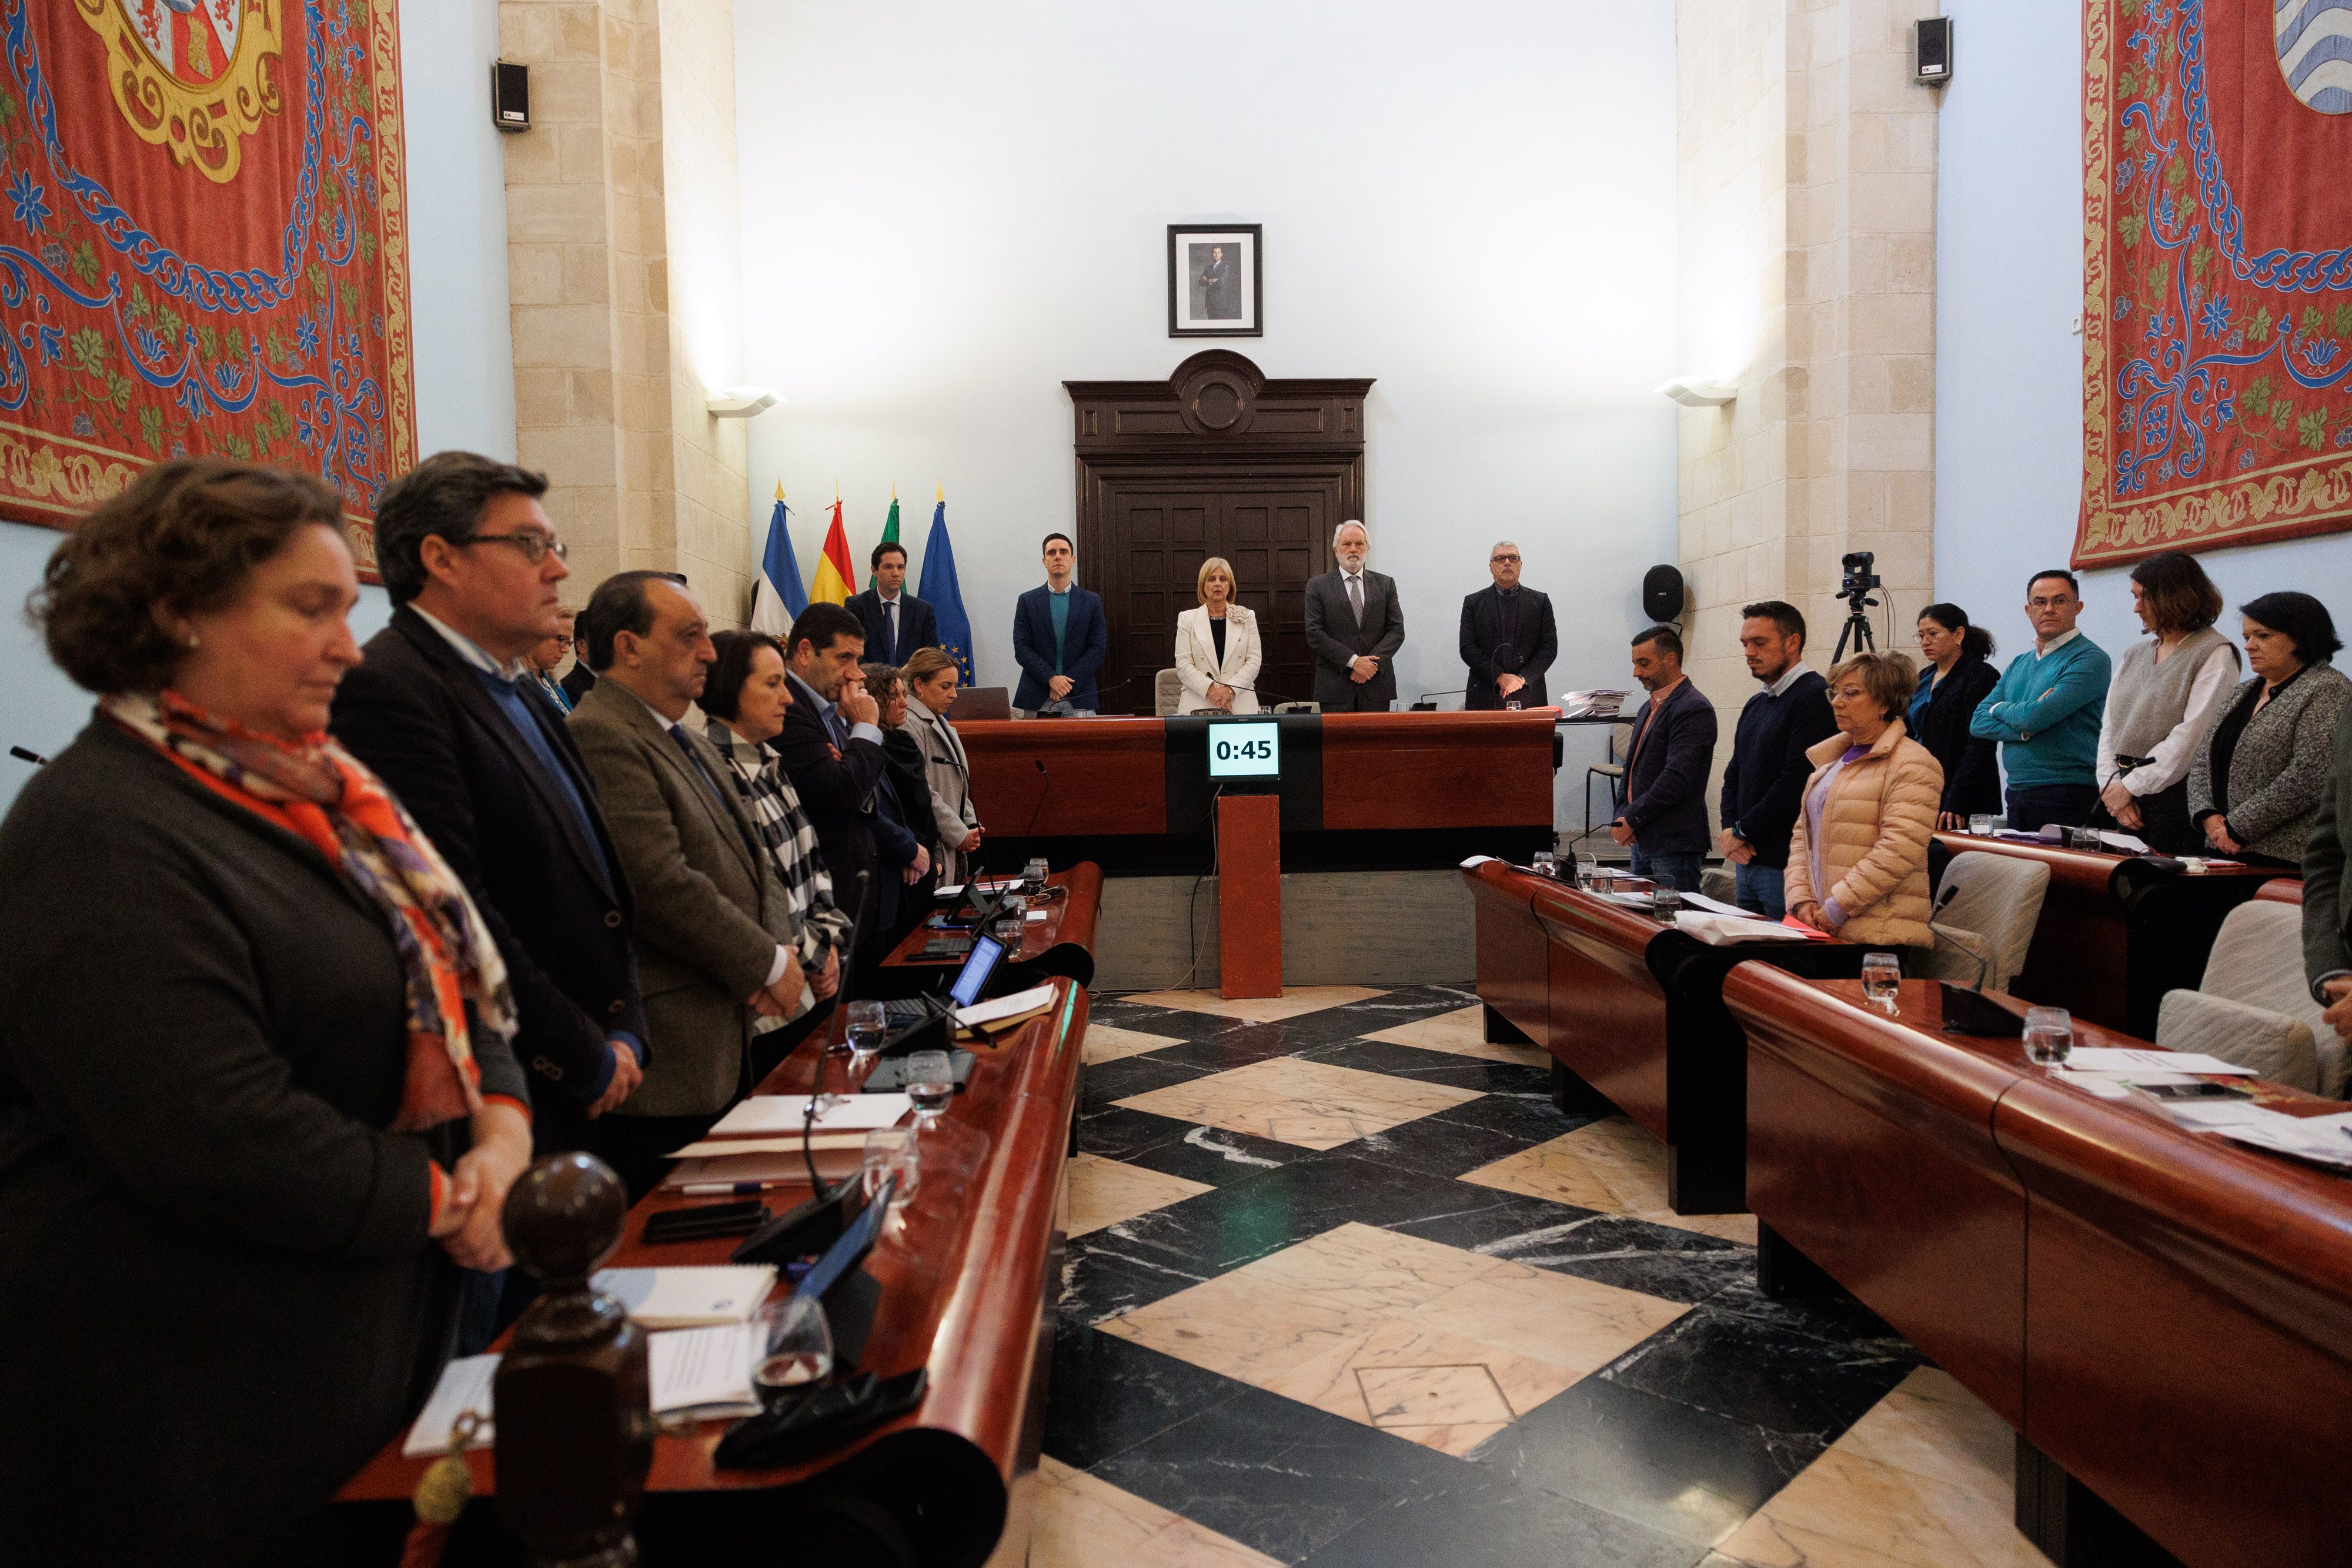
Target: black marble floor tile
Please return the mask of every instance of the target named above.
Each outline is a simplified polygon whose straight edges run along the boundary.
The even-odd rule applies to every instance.
[[[1432,1176],[1457,1176],[1568,1133],[1587,1118],[1564,1116],[1547,1097],[1489,1094],[1344,1145],[1349,1154],[1364,1158],[1400,1164]]]
[[[1688,1568],[1705,1557],[1707,1549],[1659,1532],[1572,1498],[1524,1488],[1450,1496],[1433,1502],[1404,1502],[1364,1519],[1302,1561],[1299,1568]]]
[[[1292,1052],[1304,1060],[1489,1093],[1520,1094],[1549,1100],[1550,1071],[1548,1067],[1525,1066],[1381,1041],[1347,1040]]]
[[[1241,1020],[1220,1016],[1144,1005],[1110,998],[1089,998],[1089,1022],[1142,1032],[1163,1035],[1187,1040],[1207,1039],[1236,1028]]]
[[[1064,1318],[1056,1323],[1043,1450],[1074,1468],[1089,1469],[1248,1390],[1247,1385]]]
[[[1287,1021],[1265,1023],[1230,1022],[1226,1030],[1150,1052],[1154,1060],[1194,1066],[1205,1071],[1225,1071],[1276,1057],[1299,1054],[1293,1023]]]
[[[1772,1432],[1600,1378],[1587,1378],[1519,1419],[1466,1456],[1514,1480],[1586,1503],[1670,1537],[1705,1546],[1724,1538],[1822,1451],[1814,1437]]]
[[[1739,1314],[1773,1327],[1895,1355],[1916,1353],[1895,1331],[1861,1301],[1842,1292],[1776,1302],[1761,1294],[1751,1269],[1733,1275],[1723,1289],[1704,1302],[1711,1309]]]
[[[1726,1291],[1753,1279],[1753,1249],[1734,1241],[1603,1212],[1583,1219],[1536,1226],[1516,1236],[1492,1239],[1480,1249],[1496,1256],[1686,1304],[1711,1303]]]
[[[1842,1344],[1800,1333],[1750,1317],[1701,1307],[1635,1348],[1598,1375],[1610,1381],[1777,1433],[1811,1437],[1824,1446],[1853,1423],[1919,1363],[1916,1352],[1890,1353],[1877,1345]]]
[[[1111,1106],[1116,1101],[1206,1075],[1206,1070],[1192,1064],[1164,1060],[1163,1053],[1152,1052],[1086,1065],[1081,1071],[1081,1116]]]
[[[1059,1312],[1064,1318],[1089,1324],[1146,1306],[1213,1277],[1223,1270],[1203,1267],[1181,1251],[1124,1234],[1139,1224],[1138,1219],[1071,1239],[1067,1245]]]
[[[1101,1479],[1285,1563],[1297,1563],[1369,1518],[1396,1519],[1457,1491],[1488,1491],[1491,1479],[1463,1461],[1278,1396],[1251,1389],[1117,1455],[1091,1470]],[[1448,1508],[1448,1530],[1463,1527],[1465,1508]],[[1442,1553],[1420,1559],[1425,1564],[1466,1560]],[[1530,1562],[1607,1561],[1552,1557]]]
[[[1223,1186],[1291,1162],[1307,1153],[1297,1146],[1114,1105],[1082,1118],[1079,1124],[1080,1151],[1213,1186]]]

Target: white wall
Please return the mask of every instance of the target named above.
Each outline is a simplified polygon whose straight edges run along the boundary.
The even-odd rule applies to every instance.
[[[488,63],[497,56],[497,0],[404,0],[401,8],[418,427],[421,453],[462,446],[512,460],[515,453],[512,361],[508,321],[502,154],[487,108]],[[0,522],[0,788],[3,812],[31,769],[4,752],[11,743],[49,755],[63,747],[88,720],[91,700],[56,671],[19,612],[61,536],[45,528]],[[381,589],[369,587],[352,622],[362,640],[381,628],[390,611]]]
[[[1651,391],[1674,371],[1674,10],[1671,0],[1492,0],[1472,6],[1208,0],[1172,10],[1054,0],[877,6],[767,0],[735,6],[746,290],[745,377],[784,394],[751,432],[756,545],[779,477],[789,493],[805,580],[838,481],[860,582],[896,482],[919,574],[934,484],[942,483],[983,683],[1010,685],[1012,601],[1041,580],[1039,539],[1075,519],[1072,421],[1064,379],[1160,379],[1199,348],[1235,348],[1274,377],[1370,376],[1368,486],[1374,566],[1399,578],[1409,636],[1398,664],[1402,697],[1465,682],[1455,646],[1461,595],[1485,584],[1486,547],[1506,536],[1523,545],[1529,583],[1557,596],[1563,643],[1553,687],[1623,683],[1642,571],[1675,555],[1673,409]],[[1166,337],[1165,225],[1198,221],[1264,224],[1267,334],[1263,339],[1175,340]]]
[[[2003,659],[2032,643],[2022,608],[2027,573],[2067,561],[2081,501],[2081,340],[2071,329],[2082,308],[2081,7],[2051,0],[1946,0],[1943,10],[1956,19],[1955,69],[1940,120],[1936,583],[1938,598],[1958,603],[1996,633]],[[2200,559],[2231,604],[2221,629],[2237,634],[2236,606],[2262,592],[2294,587],[2322,598],[2342,628],[2352,623],[2352,534],[2202,553]],[[2115,654],[2139,635],[2124,570],[2087,574],[2083,630]]]

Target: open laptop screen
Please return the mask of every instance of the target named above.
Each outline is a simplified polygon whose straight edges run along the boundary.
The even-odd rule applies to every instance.
[[[950,993],[953,1003],[959,1009],[971,1006],[981,999],[982,991],[1005,951],[1003,944],[984,935],[974,936],[972,947]]]

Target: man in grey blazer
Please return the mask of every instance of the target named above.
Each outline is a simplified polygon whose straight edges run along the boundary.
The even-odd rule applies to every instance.
[[[702,611],[688,590],[665,573],[628,570],[600,584],[583,618],[593,627],[587,655],[598,676],[568,721],[598,790],[609,832],[636,898],[635,943],[653,1053],[639,1089],[594,1125],[592,1146],[624,1177],[634,1201],[660,1180],[668,1151],[695,1139],[752,1088],[751,1043],[754,1013],[788,1017],[805,980],[793,950],[790,904],[726,765],[708,741],[681,723],[716,657]]]
[[[1369,534],[1361,521],[1349,519],[1336,529],[1333,545],[1338,569],[1308,580],[1305,592],[1305,635],[1315,660],[1314,698],[1325,711],[1387,711],[1396,697],[1396,685],[1391,661],[1404,641],[1404,624],[1392,578],[1365,569]]]

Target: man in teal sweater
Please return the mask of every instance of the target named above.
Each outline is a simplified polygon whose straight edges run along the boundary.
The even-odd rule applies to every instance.
[[[1971,718],[1971,735],[2001,742],[2008,822],[2012,829],[2032,831],[2051,823],[2072,827],[2086,822],[2097,803],[2095,759],[2112,667],[2108,655],[2074,627],[2083,607],[2076,578],[2064,570],[2039,571],[2029,580],[2027,613],[2038,638],[2034,649],[2014,659]]]

